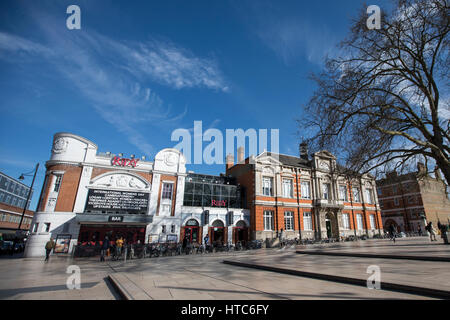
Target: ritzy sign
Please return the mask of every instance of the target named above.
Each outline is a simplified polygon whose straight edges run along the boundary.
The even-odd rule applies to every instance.
[[[138,163],[139,159],[132,159],[122,158],[115,156],[112,160],[112,165],[126,167],[133,167],[133,168],[137,166],[137,161]]]
[[[225,207],[226,205],[226,200],[211,200],[211,206],[214,207]]]

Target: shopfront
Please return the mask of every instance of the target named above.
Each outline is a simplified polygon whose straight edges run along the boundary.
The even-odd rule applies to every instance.
[[[215,244],[216,243],[226,243],[227,241],[227,229],[224,225],[224,223],[220,220],[215,220],[210,228],[209,233],[210,235],[211,243]]]
[[[183,229],[184,230],[184,234],[183,239],[185,238],[191,243],[195,242],[199,243],[203,242],[201,240],[201,229],[197,220],[193,219],[189,219],[186,223]]]
[[[139,226],[123,225],[81,225],[79,234],[78,243],[82,245],[89,243],[94,243],[98,241],[103,241],[107,235],[112,244],[114,244],[115,240],[119,238],[123,238],[129,244],[133,244],[139,242],[144,243],[145,237],[146,226],[144,225]]]
[[[243,222],[242,220],[237,222],[235,227],[233,229],[233,237],[234,241],[232,242],[236,243],[240,242],[243,244],[245,244],[248,240],[248,229],[244,221]]]

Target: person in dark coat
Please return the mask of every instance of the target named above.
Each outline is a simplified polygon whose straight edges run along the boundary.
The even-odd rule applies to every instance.
[[[45,248],[46,252],[46,256],[45,261],[47,261],[49,260],[49,256],[51,252],[54,248],[55,247],[55,243],[53,239],[54,238],[50,238],[50,240],[46,243]]]
[[[100,261],[105,261],[105,257],[106,253],[110,246],[110,244],[109,240],[107,236],[105,236],[105,238],[101,246],[101,256]]]
[[[395,244],[396,233],[395,228],[393,224],[391,224],[389,228],[389,230],[391,237],[391,241],[392,239]]]

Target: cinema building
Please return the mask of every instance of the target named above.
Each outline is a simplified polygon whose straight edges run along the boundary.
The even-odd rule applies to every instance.
[[[58,252],[71,254],[74,245],[103,239],[107,235],[114,239],[118,236],[122,236],[130,243],[178,241],[186,236],[193,241],[202,242],[204,235],[209,234],[211,239],[226,241],[235,237],[244,237],[249,223],[249,210],[237,208],[241,202],[239,189],[231,179],[186,173],[186,159],[177,149],[165,149],[158,152],[153,161],[147,161],[145,157],[137,158],[132,155],[126,158],[122,154],[100,153],[96,144],[82,137],[68,133],[56,133],[54,137],[50,160],[46,162],[46,174],[36,212],[30,229],[31,233],[26,248],[25,257],[44,256],[44,245],[52,236],[58,244],[63,244]],[[191,192],[202,189],[200,196]]]
[[[382,221],[376,193],[375,179],[370,175],[356,175],[352,177],[345,176],[341,167],[337,165],[335,156],[326,151],[316,152],[309,158],[306,144],[301,144],[300,149],[300,157],[291,156],[266,152],[244,159],[242,149],[238,151],[238,163],[234,165],[233,156],[227,156],[226,175],[235,179],[246,190],[245,207],[250,208],[251,238],[256,239],[267,240],[267,245],[276,245],[278,236],[282,230],[286,238],[317,239],[334,239],[352,236],[363,236],[372,237],[382,232]]]

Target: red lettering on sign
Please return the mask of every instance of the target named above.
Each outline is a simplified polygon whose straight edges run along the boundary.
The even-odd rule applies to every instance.
[[[115,156],[112,160],[112,165],[115,165],[125,167],[133,167],[133,168],[137,166],[137,161],[138,163],[139,159],[132,159],[122,158]]]
[[[226,200],[211,200],[211,206],[221,206],[225,207],[226,205]]]

